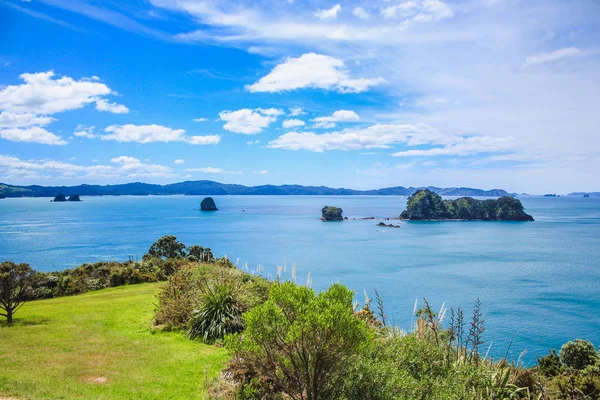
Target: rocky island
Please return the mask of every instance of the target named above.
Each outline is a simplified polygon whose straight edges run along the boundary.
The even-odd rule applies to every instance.
[[[79,195],[71,195],[67,200],[67,201],[72,202],[79,202],[83,200],[81,200]]]
[[[64,194],[59,194],[55,196],[53,202],[66,202],[67,200]]]
[[[470,197],[464,197],[453,200],[444,200],[437,194],[426,189],[420,190],[408,198],[407,205],[407,209],[401,213],[400,218],[404,220],[480,220],[493,221],[497,220],[512,221],[534,221],[533,217],[525,213],[522,205],[520,201],[510,196],[504,196],[494,200],[477,200]]]
[[[324,221],[342,221],[344,220],[343,215],[343,210],[340,208],[332,206],[324,206],[321,211],[322,215],[321,220]]]
[[[207,197],[202,200],[201,205],[201,210],[204,211],[217,211],[218,209],[212,197]]]

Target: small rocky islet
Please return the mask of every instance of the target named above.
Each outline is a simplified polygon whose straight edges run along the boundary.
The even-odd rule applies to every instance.
[[[211,197],[207,197],[202,200],[200,207],[201,211],[217,211],[218,209],[213,198]]]

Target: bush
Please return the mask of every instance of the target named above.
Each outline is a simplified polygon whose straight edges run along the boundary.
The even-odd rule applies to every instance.
[[[318,399],[337,398],[341,390],[341,383],[352,359],[370,339],[369,331],[364,322],[354,316],[352,306],[353,293],[344,286],[337,284],[333,285],[325,292],[317,294],[311,289],[287,282],[280,285],[273,285],[267,302],[251,310],[243,316],[246,327],[243,337],[236,335],[228,337],[227,344],[234,357],[230,366],[238,381],[248,383],[254,379],[253,386],[261,388],[261,398],[270,398],[277,393],[282,393],[294,399]]]
[[[159,325],[163,325],[168,329],[184,329],[187,325],[195,305],[195,300],[193,295],[192,270],[188,268],[183,268],[169,278],[166,284],[158,291],[158,304],[155,313],[155,324]]]
[[[587,340],[576,339],[576,340],[568,342],[561,347],[560,354],[560,359],[563,365],[569,368],[580,371],[585,369],[588,366],[594,365],[598,360],[598,354],[597,354],[593,344]]]
[[[239,302],[234,295],[232,286],[225,284],[217,284],[211,287],[209,285],[205,290],[201,297],[198,309],[194,310],[190,324],[188,335],[191,339],[200,338],[206,343],[213,343],[219,339],[223,339],[225,335],[242,331],[244,327],[242,319],[242,311],[240,307]]]
[[[538,365],[538,369],[539,373],[548,378],[552,378],[561,374],[564,369],[556,350],[552,349],[550,353],[537,359]]]

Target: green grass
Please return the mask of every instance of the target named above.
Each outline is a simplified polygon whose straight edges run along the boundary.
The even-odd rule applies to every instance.
[[[152,283],[112,288],[76,296],[31,302],[23,305],[11,327],[0,321],[0,399],[5,396],[29,399],[203,399],[207,379],[217,376],[229,358],[224,349],[188,340],[182,333],[155,331],[150,328],[158,284]]]

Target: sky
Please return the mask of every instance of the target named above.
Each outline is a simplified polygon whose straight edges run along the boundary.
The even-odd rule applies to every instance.
[[[199,0],[0,0],[0,182],[21,185],[106,184],[133,182],[168,183],[203,179],[248,185],[297,184],[369,189],[393,186],[472,187],[534,193],[600,190],[600,0],[358,0],[345,2],[306,0],[205,1]]]

